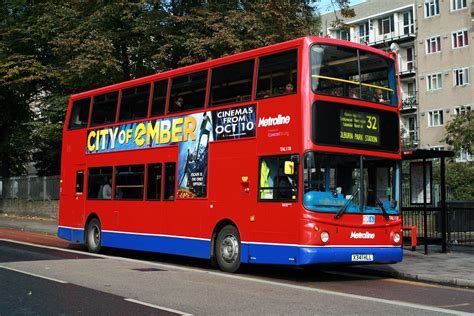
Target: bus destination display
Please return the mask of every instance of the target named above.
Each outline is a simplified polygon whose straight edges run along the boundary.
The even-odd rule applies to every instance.
[[[400,142],[399,137],[399,119],[397,113],[392,111],[363,107],[355,105],[319,100],[312,105],[312,139],[315,144],[319,145],[370,150],[382,151],[395,153],[399,151]]]
[[[340,141],[345,142],[363,144],[380,145],[380,133],[379,122],[380,124],[379,116],[373,113],[370,113],[340,109]]]

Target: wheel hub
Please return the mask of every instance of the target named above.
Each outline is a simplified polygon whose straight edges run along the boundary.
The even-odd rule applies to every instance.
[[[238,254],[239,248],[238,241],[236,237],[232,235],[227,235],[223,240],[221,244],[221,255],[223,260],[229,263],[230,263],[234,262],[237,258],[239,254],[239,252]]]

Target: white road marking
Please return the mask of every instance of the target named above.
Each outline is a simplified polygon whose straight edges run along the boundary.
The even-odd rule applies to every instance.
[[[184,316],[192,316],[192,314],[186,313],[176,310],[160,306],[148,303],[133,299],[129,298],[125,298],[124,300],[130,302],[142,305],[153,308],[161,310],[166,311]]]
[[[302,286],[254,278],[229,274],[227,273],[196,269],[174,265],[157,263],[128,258],[116,257],[106,255],[89,253],[86,252],[41,245],[7,239],[0,239],[0,241],[10,242],[40,248],[56,250],[101,258],[112,259],[136,263],[146,264],[148,265],[190,272],[201,273],[227,278],[277,286],[329,295],[368,301],[406,307],[423,310],[442,313],[458,315],[472,315],[472,314],[430,306],[394,300],[389,300],[359,295],[345,293]]]
[[[2,268],[8,270],[13,271],[24,274],[40,278],[56,282],[58,283],[67,284],[68,282],[52,278],[36,274],[24,271],[9,267],[4,266],[0,266],[0,268]]]

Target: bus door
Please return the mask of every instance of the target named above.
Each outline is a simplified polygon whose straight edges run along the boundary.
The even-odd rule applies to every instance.
[[[298,204],[298,191],[299,155],[278,155],[276,156],[265,156],[260,158],[259,163],[259,176],[258,205],[255,211],[255,218],[252,227],[252,231],[253,239],[259,243],[250,246],[250,262],[263,263],[271,263],[292,264],[296,264],[296,256],[291,247],[286,247],[273,251],[264,251],[262,244],[274,245],[277,244],[296,244],[297,232]]]
[[[76,165],[74,172],[74,182],[75,186],[73,190],[73,197],[71,201],[70,209],[72,214],[72,220],[74,224],[82,226],[84,220],[84,216],[85,196],[86,194],[84,190],[85,174],[85,164]]]

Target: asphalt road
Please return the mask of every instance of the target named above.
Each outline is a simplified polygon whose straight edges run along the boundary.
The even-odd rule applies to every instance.
[[[28,244],[36,239],[30,236],[27,244],[0,240],[0,315],[25,314],[70,314],[74,313],[91,314],[184,314],[209,315],[236,314],[257,315],[294,314],[298,315],[333,314],[445,314],[474,313],[474,290],[453,288],[415,282],[355,275],[345,268],[330,268],[294,269],[282,267],[256,266],[247,266],[238,274],[226,274],[210,268],[207,261],[178,257],[127,251],[109,250],[102,256],[93,256],[74,246],[58,241],[56,246],[54,237],[39,237],[40,242],[49,246],[36,246]]]

